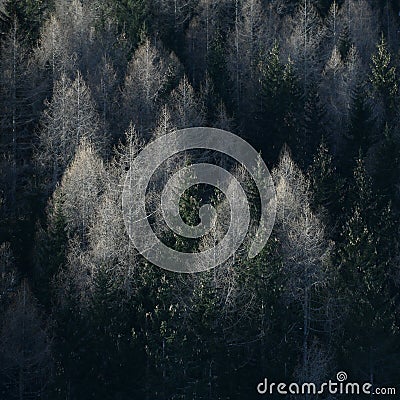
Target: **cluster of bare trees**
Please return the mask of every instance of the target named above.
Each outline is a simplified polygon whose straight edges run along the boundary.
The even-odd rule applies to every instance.
[[[0,4],[0,398],[129,399],[193,399],[240,398],[255,391],[255,379],[267,377],[319,383],[332,377],[332,371],[341,369],[364,381],[397,384],[399,366],[399,264],[400,166],[398,48],[398,10],[393,2],[352,1],[172,0],[96,1],[72,0],[31,2],[6,0]],[[247,259],[250,237],[258,223],[253,221],[243,245],[222,265],[206,273],[186,275],[169,273],[150,264],[137,252],[127,234],[121,207],[124,179],[137,154],[151,141],[180,128],[209,125],[237,133],[259,149],[272,171],[278,206],[275,228],[263,252],[254,259]],[[221,154],[191,152],[173,157],[161,166],[149,185],[147,209],[151,223],[160,240],[180,251],[196,252],[215,247],[226,234],[231,212],[228,200],[216,189],[196,185],[185,192],[179,205],[183,221],[196,226],[201,206],[210,201],[216,209],[216,222],[209,234],[196,242],[170,232],[162,221],[160,209],[161,192],[168,178],[185,165],[207,159],[231,171],[245,189],[253,219],[259,217],[258,191],[246,171]]]

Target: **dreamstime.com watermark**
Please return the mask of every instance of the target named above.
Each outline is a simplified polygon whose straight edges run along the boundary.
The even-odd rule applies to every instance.
[[[396,388],[392,387],[375,387],[369,382],[361,383],[347,382],[347,376],[346,372],[341,371],[336,374],[336,380],[331,380],[318,384],[307,382],[301,384],[293,382],[289,384],[281,382],[282,383],[268,382],[267,377],[257,385],[257,392],[261,395],[276,395],[274,394],[285,395],[291,394],[300,395],[318,395],[322,394],[343,395],[396,395]]]
[[[276,209],[276,195],[272,178],[265,163],[255,149],[238,136],[226,131],[213,128],[198,127],[179,130],[162,136],[149,144],[134,159],[126,176],[122,198],[122,207],[125,225],[130,238],[138,252],[153,264],[170,271],[185,273],[191,273],[209,270],[221,264],[230,258],[245,240],[250,224],[250,211],[247,197],[240,183],[232,173],[216,165],[207,163],[199,163],[186,166],[173,174],[165,185],[161,194],[161,212],[166,224],[173,232],[185,238],[198,239],[209,233],[215,223],[216,211],[212,205],[206,204],[199,208],[200,225],[188,226],[181,217],[179,209],[180,197],[191,187],[198,184],[206,184],[216,187],[225,195],[230,207],[230,222],[227,232],[220,242],[204,251],[191,253],[178,251],[169,247],[158,238],[150,224],[146,210],[146,195],[149,184],[156,171],[169,159],[179,153],[190,150],[215,151],[230,157],[247,170],[257,188],[260,202],[260,217],[257,230],[252,238],[248,254],[249,258],[255,257],[264,247],[271,233],[275,221]]]

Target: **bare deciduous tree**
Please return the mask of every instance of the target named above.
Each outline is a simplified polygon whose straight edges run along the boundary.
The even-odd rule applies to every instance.
[[[178,129],[198,126],[202,126],[204,121],[204,113],[203,106],[186,76],[184,76],[179,85],[171,94],[168,104],[173,125]]]
[[[55,11],[46,22],[43,26],[40,36],[39,45],[35,51],[35,57],[39,65],[46,67],[46,64],[50,66],[52,74],[51,79],[53,84],[60,79],[62,72],[71,77],[77,68],[85,72],[95,66],[98,59],[96,52],[98,52],[93,45],[96,38],[95,30],[96,18],[95,7],[90,7],[90,3],[84,3],[79,0],[75,0],[69,1],[63,0],[56,3]]]
[[[89,89],[85,83],[79,71],[78,71],[75,79],[72,83],[65,74],[62,74],[60,80],[56,82],[53,93],[53,97],[51,101],[47,103],[47,108],[44,113],[40,135],[40,143],[38,151],[36,155],[38,163],[45,171],[45,173],[50,181],[50,187],[53,189],[65,168],[72,159],[79,144],[83,140],[89,140],[98,150],[102,150],[107,141],[105,133],[100,131],[98,115]],[[48,177],[49,172],[53,175]]]
[[[273,172],[277,196],[277,219],[276,224],[282,247],[283,266],[286,277],[286,291],[289,301],[301,302],[303,313],[303,348],[302,353],[304,374],[310,369],[309,360],[310,329],[314,316],[314,294],[329,283],[331,273],[329,269],[328,259],[331,245],[325,238],[324,227],[322,223],[310,208],[309,191],[309,183],[298,167],[294,164],[287,150],[282,155],[279,164]]]
[[[294,16],[293,17],[287,16],[287,20],[285,25],[289,30],[286,34],[287,39],[282,48],[284,54],[291,58],[299,72],[299,74],[303,81],[304,88],[306,89],[315,76],[320,69],[322,60],[318,51],[322,40],[324,27],[317,11],[309,0],[303,0],[300,4]]]
[[[98,205],[99,197],[103,190],[105,177],[103,162],[96,152],[93,146],[89,142],[83,141],[77,149],[76,154],[72,162],[63,175],[60,187],[63,198],[63,212],[66,222],[67,228],[71,235],[77,232],[83,245],[85,245],[88,230],[92,220],[95,218],[95,211]]]
[[[128,66],[122,96],[126,121],[134,124],[136,129],[143,135],[148,136],[150,132],[154,127],[154,116],[158,114],[160,105],[160,99],[166,90],[168,85],[179,75],[180,65],[176,57],[173,53],[168,54],[164,49],[152,45],[147,38],[142,45],[135,52]]]

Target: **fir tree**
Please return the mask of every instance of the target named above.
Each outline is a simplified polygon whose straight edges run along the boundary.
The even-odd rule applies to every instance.
[[[352,100],[350,112],[350,119],[348,129],[348,131],[344,137],[344,146],[343,153],[341,157],[341,163],[340,167],[341,171],[349,177],[354,168],[360,151],[363,155],[367,155],[371,147],[376,141],[375,120],[373,117],[371,106],[366,96],[365,86],[361,83],[355,87],[352,96]]]
[[[343,201],[342,195],[344,187],[344,182],[337,172],[334,161],[324,137],[323,136],[312,164],[309,169],[309,178],[311,183],[312,205],[316,212],[324,216],[324,221],[333,236],[338,227],[341,225],[340,220],[341,208]]]
[[[384,122],[389,123],[394,116],[397,103],[398,91],[398,87],[396,69],[391,60],[391,54],[383,34],[380,41],[376,46],[376,52],[372,56],[371,70],[370,77],[370,81],[372,88],[372,98],[382,103],[383,113]]]
[[[261,121],[259,121],[263,143],[259,143],[259,147],[264,151],[264,146],[266,156],[269,161],[275,161],[284,143],[294,144],[295,142],[298,127],[295,122],[298,114],[300,104],[300,94],[297,80],[293,72],[291,63],[289,62],[285,65],[281,63],[279,47],[276,42],[266,56],[265,61],[260,63],[259,67],[260,73],[260,85],[259,114],[255,116]]]

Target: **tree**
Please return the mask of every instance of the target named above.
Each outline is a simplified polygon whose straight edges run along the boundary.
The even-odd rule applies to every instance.
[[[343,57],[338,47],[334,47],[330,58],[326,64],[323,72],[319,91],[321,99],[326,108],[328,120],[331,120],[329,130],[332,131],[329,138],[334,145],[336,152],[336,147],[340,148],[341,142],[343,139],[343,132],[346,132],[349,122],[352,96],[357,84],[361,84],[360,60],[355,47],[350,47],[345,58]]]
[[[291,63],[283,64],[280,60],[280,49],[276,42],[268,52],[263,60],[259,63],[260,87],[258,114],[256,112],[256,117],[259,122],[261,139],[258,145],[265,153],[267,159],[273,161],[277,159],[281,148],[284,143],[295,144],[297,133],[299,128],[296,123],[296,119],[300,116],[301,99],[299,87],[297,79],[293,71]]]
[[[30,100],[34,95],[29,83],[28,50],[22,40],[16,19],[1,44],[0,73],[0,90],[2,94],[0,101],[0,125],[2,133],[0,142],[1,148],[2,162],[6,163],[4,173],[1,178],[2,182],[4,201],[3,212],[15,217],[18,213],[18,208],[26,209],[27,204],[29,176],[31,172],[30,165],[30,157],[33,143],[32,133],[34,116],[32,104]]]
[[[259,0],[247,0],[243,1],[235,0],[235,24],[230,34],[228,41],[227,65],[233,85],[233,96],[235,103],[237,116],[245,116],[248,111],[248,107],[252,102],[257,81],[256,69],[261,52],[269,46],[267,33],[265,27],[265,18],[263,9]],[[249,105],[243,99],[251,99]],[[271,25],[270,30],[274,29]]]
[[[49,335],[48,328],[42,319],[33,296],[26,281],[24,280],[15,295],[12,303],[6,312],[0,335],[1,349],[0,353],[1,361],[0,373],[5,384],[2,388],[8,398],[13,398],[21,400],[34,396],[42,396],[46,385],[50,382],[52,364],[51,353],[51,339]]]
[[[349,123],[347,132],[344,138],[344,145],[341,168],[349,177],[355,166],[359,155],[360,149],[362,154],[367,155],[372,145],[376,142],[375,119],[373,115],[370,103],[367,98],[365,85],[361,83],[355,87],[354,93],[352,93]]]
[[[375,186],[377,190],[383,198],[384,202],[391,201],[397,215],[395,218],[399,216],[400,209],[397,205],[399,202],[399,196],[398,189],[400,182],[399,178],[400,174],[400,139],[395,129],[392,129],[386,124],[383,135],[383,138],[378,145],[375,152],[374,173],[373,172]]]
[[[94,75],[90,77],[90,86],[92,89],[93,98],[96,103],[96,109],[98,110],[101,129],[104,132],[111,132],[113,140],[117,139],[119,132],[115,132],[116,128],[118,125],[118,104],[119,98],[118,77],[112,61],[105,55],[98,66]]]
[[[302,325],[301,353],[302,357],[302,376],[308,381],[312,372],[310,362],[310,345],[314,332],[322,329],[317,327],[321,320],[327,320],[329,316],[317,317],[314,313],[321,309],[325,311],[324,302],[332,296],[327,290],[325,301],[320,292],[327,289],[333,272],[329,268],[329,262],[330,245],[325,236],[325,230],[323,224],[310,208],[310,201],[309,184],[304,176],[291,159],[286,150],[282,155],[278,165],[273,172],[273,177],[276,189],[278,206],[277,215],[278,236],[280,240],[283,263],[283,273],[286,277],[285,286],[286,295],[289,302],[297,302],[301,303]]]
[[[118,2],[110,0],[103,1],[95,0],[93,9],[98,9],[105,25],[111,20],[115,20],[117,26],[118,32],[126,36],[129,41],[132,45],[134,47],[140,42],[141,36],[151,23],[150,17],[153,10],[152,9],[151,2],[144,0],[125,0]]]
[[[166,134],[171,133],[176,130],[176,128],[173,124],[173,119],[171,115],[171,113],[167,105],[164,105],[161,110],[159,115],[157,124],[155,129],[153,133],[153,138],[154,140]]]
[[[104,172],[103,162],[96,152],[93,145],[88,142],[83,141],[77,149],[74,159],[63,175],[61,182],[61,189],[63,200],[63,214],[65,218],[66,228],[70,236],[77,234],[83,247],[85,247],[87,240],[87,233],[95,214],[100,194],[103,190],[105,177]]]
[[[391,48],[396,48],[399,44],[396,31],[397,27],[398,7],[396,3],[392,1],[387,0],[381,3],[381,17],[383,28],[385,31],[385,35],[389,44]]]
[[[22,0],[16,1],[6,0],[2,0],[0,7],[0,32],[7,31],[16,21],[23,32],[25,38],[32,44],[37,38],[41,24],[45,18],[48,10],[51,5],[49,0],[40,0],[36,1],[30,0]],[[3,30],[3,24],[4,26],[4,31]]]
[[[43,67],[51,69],[50,86],[54,86],[55,82],[60,79],[62,72],[71,78],[77,69],[84,73],[93,70],[103,55],[102,51],[94,46],[96,38],[95,31],[95,26],[97,18],[95,8],[88,3],[84,3],[79,0],[66,1],[64,0],[56,3],[54,11],[43,25],[40,34],[39,46],[35,51],[35,56],[37,63]]]
[[[13,292],[15,292],[19,281],[17,271],[14,264],[14,258],[11,249],[10,243],[6,242],[2,242],[0,246],[0,272],[1,276],[0,285],[0,308],[2,316],[10,302],[10,298]],[[3,322],[3,317],[1,317],[0,322]]]
[[[328,126],[329,140],[332,145],[332,151],[337,152],[343,145],[344,137],[347,132],[350,118],[352,103],[352,97],[358,85],[362,85],[363,78],[360,66],[360,60],[356,47],[352,46],[347,51],[346,56],[343,56],[338,46],[333,49],[331,56],[324,68],[319,86],[319,92],[322,103],[326,109],[326,119],[330,122]]]
[[[350,350],[354,357],[350,366],[358,377],[367,376],[372,381],[380,380],[380,374],[387,374],[379,366],[387,353],[386,345],[391,347],[391,354],[397,354],[399,350],[397,345],[396,332],[390,329],[394,312],[393,293],[390,288],[393,264],[393,242],[390,238],[391,245],[387,246],[388,237],[393,234],[393,226],[390,207],[386,207],[377,215],[379,208],[376,196],[373,192],[372,181],[366,171],[363,159],[359,156],[353,175],[353,189],[346,220],[342,228],[342,242],[338,249],[338,261],[340,268],[341,295],[345,300],[345,311],[344,326],[346,339],[341,349],[345,358]],[[354,309],[354,302],[358,302],[359,306]]]
[[[221,101],[218,106],[217,111],[216,119],[213,125],[216,128],[228,131],[230,132],[233,131],[234,125],[234,119],[230,116],[228,114],[225,105]]]
[[[343,194],[344,184],[343,180],[339,175],[334,163],[334,159],[324,137],[322,138],[317,151],[314,157],[313,162],[308,171],[308,176],[311,188],[311,204],[312,208],[317,214],[322,216],[324,224],[331,232],[327,232],[329,237],[334,237],[341,224],[337,221],[340,220],[341,209],[343,202]]]
[[[339,8],[336,0],[334,0],[331,4],[329,8],[328,14],[324,21],[326,28],[324,34],[326,42],[327,56],[329,57],[331,51],[338,46],[340,33],[342,29],[340,22],[339,13]]]
[[[179,55],[180,55],[179,51],[184,48],[183,44],[184,42],[185,32],[193,15],[196,2],[193,0],[184,0],[180,1],[176,0],[154,0],[152,10],[154,17],[154,23],[158,30],[162,35],[163,41]]]
[[[200,0],[197,5],[196,10],[196,14],[190,23],[186,36],[186,47],[187,57],[191,67],[189,71],[192,80],[195,84],[202,81],[207,73],[212,43],[217,33],[218,25],[219,23],[218,18],[220,11],[224,4],[224,2],[220,2],[213,0]]]
[[[303,165],[307,167],[310,165],[317,150],[319,144],[323,136],[326,136],[328,122],[326,116],[326,110],[324,105],[321,101],[317,88],[313,85],[311,85],[306,95],[304,106],[304,118],[302,126],[293,144],[293,148],[296,157],[302,158],[298,160]]]
[[[382,125],[386,123],[390,124],[394,116],[397,103],[398,91],[398,86],[396,74],[396,67],[392,65],[390,52],[387,46],[386,41],[382,35],[380,42],[376,45],[376,53],[372,55],[372,60],[370,77],[369,77],[372,88],[371,96],[376,101],[376,107],[380,106],[383,108],[382,113],[383,120]]]
[[[309,0],[304,0],[299,5],[294,17],[287,17],[286,27],[291,27],[287,35],[287,42],[285,45],[286,54],[290,56],[299,72],[299,75],[303,84],[304,92],[306,92],[310,83],[314,80],[316,72],[320,69],[321,61],[318,51],[323,35],[323,26],[317,11]]]
[[[48,203],[46,211],[46,222],[45,227],[38,223],[35,238],[35,251],[33,288],[36,295],[41,304],[50,309],[54,294],[52,286],[52,281],[61,270],[65,268],[68,244],[68,236],[63,208],[63,194],[59,187],[57,187]]]
[[[376,43],[378,38],[378,24],[376,19],[377,13],[372,8],[368,1],[364,0],[359,1],[351,0],[345,0],[339,11],[339,18],[344,26],[344,30],[349,42],[356,47],[363,62],[362,65],[365,67],[372,52],[374,43]]]
[[[103,150],[107,139],[105,133],[100,131],[98,115],[89,89],[85,83],[79,71],[78,71],[75,79],[72,83],[63,73],[60,80],[56,82],[53,93],[53,97],[50,102],[47,102],[47,108],[44,112],[41,125],[39,149],[36,156],[39,166],[45,174],[47,187],[54,188],[66,167],[71,161],[79,144],[83,140],[89,140],[97,150]]]
[[[170,86],[179,75],[180,65],[173,53],[167,54],[165,50],[152,46],[148,38],[144,42],[135,52],[129,64],[125,80],[122,98],[124,105],[124,112],[126,116],[127,126],[131,121],[136,128],[144,137],[148,138],[150,132],[154,127],[154,115],[158,114],[161,101],[165,95]]]
[[[201,83],[199,91],[202,103],[204,108],[205,120],[208,125],[211,125],[213,120],[215,119],[215,115],[217,111],[218,107],[217,106],[218,98],[213,82],[207,72],[204,81]]]
[[[173,90],[167,103],[169,108],[173,126],[179,129],[191,127],[202,126],[205,119],[203,107],[186,76],[184,76],[180,82],[177,88]]]

